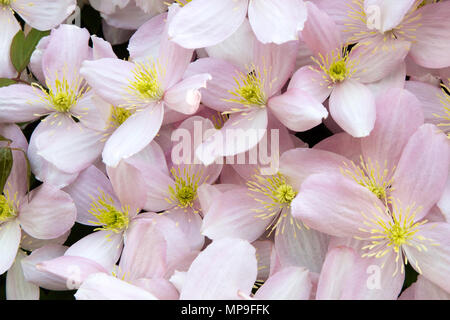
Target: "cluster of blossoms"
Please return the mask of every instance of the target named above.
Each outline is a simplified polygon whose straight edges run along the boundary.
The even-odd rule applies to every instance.
[[[40,288],[53,291],[74,291],[75,299],[450,299],[450,180],[449,173],[450,99],[450,1],[414,0],[180,0],[173,1],[151,0],[0,0],[0,81],[0,189],[0,274],[5,274],[7,299],[39,299]],[[24,70],[18,70],[13,51],[21,31],[30,34],[36,30],[47,31],[34,47]],[[104,39],[69,21],[82,6],[99,11]],[[312,147],[298,138],[318,134]],[[128,53],[124,60],[116,45],[125,43]],[[75,232],[82,224],[89,234]],[[406,273],[413,276],[415,282],[406,281]]]

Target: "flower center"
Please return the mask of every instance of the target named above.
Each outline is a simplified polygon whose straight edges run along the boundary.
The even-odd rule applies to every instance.
[[[256,208],[252,210],[257,213],[256,218],[267,219],[272,219],[272,223],[267,228],[271,228],[271,232],[276,229],[276,234],[283,232],[287,221],[292,225],[294,225],[299,229],[301,228],[297,221],[292,216],[289,211],[292,200],[296,197],[297,193],[294,189],[288,182],[285,176],[278,172],[276,175],[270,176],[262,176],[257,174],[253,175],[253,179],[247,182],[247,186],[250,193],[249,195],[261,204],[261,208]]]
[[[203,174],[197,172],[191,173],[190,166],[182,169],[178,167],[177,169],[173,168],[171,169],[171,173],[175,181],[174,186],[169,186],[169,198],[165,199],[170,203],[175,203],[178,207],[183,208],[192,208],[197,197],[197,190],[201,179]],[[195,213],[197,210],[194,210]]]
[[[397,204],[396,200],[392,199],[388,202],[392,205],[392,211],[387,207],[384,209],[377,207],[378,212],[372,212],[372,217],[368,217],[363,213],[361,213],[365,219],[364,224],[368,227],[359,230],[367,233],[368,237],[359,237],[355,236],[356,239],[371,242],[361,249],[368,251],[361,256],[368,257],[382,258],[388,253],[393,251],[396,255],[396,260],[397,265],[393,275],[397,274],[399,267],[404,273],[404,266],[407,262],[406,255],[403,260],[402,248],[405,246],[411,246],[420,251],[427,251],[426,242],[430,245],[439,245],[432,240],[416,234],[420,230],[420,226],[428,222],[425,220],[418,222],[415,221],[416,214],[422,209],[421,207],[409,206],[405,209]],[[416,261],[416,267],[420,272],[420,269]]]
[[[124,108],[112,106],[111,109],[110,122],[112,126],[116,128],[123,124],[133,113],[131,110]]]
[[[262,76],[258,69],[255,66],[254,69],[245,74],[241,72],[237,72],[237,77],[234,78],[236,85],[233,89],[228,91],[232,95],[236,98],[224,99],[224,101],[240,104],[246,107],[245,109],[233,108],[229,111],[223,112],[226,114],[244,111],[250,107],[265,107],[267,102],[267,98],[264,91],[265,85],[265,78],[267,78],[267,72],[268,71],[264,70],[264,76]]]
[[[101,227],[94,230],[107,230],[119,233],[124,230],[128,228],[129,220],[129,208],[122,207],[119,211],[114,204],[114,200],[108,195],[106,195],[102,190],[99,197],[91,203],[91,207],[89,211],[98,221],[88,221]]]
[[[36,83],[33,83],[32,86],[37,88],[41,90],[44,94],[41,98],[44,102],[49,104],[56,111],[62,113],[66,113],[70,112],[71,108],[76,105],[76,103],[85,93],[89,91],[87,85],[82,78],[76,78],[73,84],[69,84],[69,82],[65,76],[63,76],[62,80],[56,79],[53,84],[46,80],[46,84],[49,89],[45,90],[42,86]]]
[[[175,0],[176,4],[177,3],[182,7],[188,3],[192,1],[193,0]]]
[[[0,0],[0,5],[5,6],[9,6],[11,2],[11,0]]]
[[[133,71],[134,77],[130,82],[129,86],[127,87],[127,91],[139,101],[140,99],[141,104],[146,102],[160,100],[162,97],[164,92],[161,88],[161,84],[160,79],[163,73],[162,67],[156,62],[151,62],[149,61],[144,63],[136,62],[136,66]],[[136,102],[130,101],[130,105],[136,105]]]
[[[328,85],[344,81],[346,79],[350,78],[355,71],[355,68],[358,62],[354,59],[356,61],[349,61],[348,56],[349,52],[347,48],[342,48],[342,50],[335,50],[325,56],[319,53],[318,58],[312,56],[311,58],[318,66],[320,70],[313,68],[311,69],[325,74],[323,77]]]
[[[366,162],[361,155],[360,158],[360,163],[358,166],[352,161],[350,166],[345,162],[345,168],[341,168],[341,172],[354,180],[360,185],[370,190],[378,199],[387,201],[388,197],[388,193],[394,190],[392,186],[393,182],[393,174],[395,170],[394,167],[391,171],[387,169],[387,161],[382,168],[378,162],[373,163],[369,157]]]
[[[13,197],[13,199],[10,199],[9,194],[7,191],[6,196],[2,195],[0,195],[0,223],[6,222],[17,215],[14,203],[15,203],[16,199],[16,196]]]

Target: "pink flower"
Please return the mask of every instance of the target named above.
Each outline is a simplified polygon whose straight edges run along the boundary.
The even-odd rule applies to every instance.
[[[207,88],[202,90],[202,102],[207,106],[229,116],[229,119],[218,132],[207,139],[196,151],[198,157],[204,164],[210,164],[220,157],[235,155],[246,151],[258,144],[267,132],[267,125],[270,117],[274,116],[289,129],[297,131],[305,131],[319,124],[327,115],[325,108],[305,91],[289,86],[284,94],[279,93],[293,72],[295,61],[295,53],[298,47],[298,43],[293,41],[281,45],[269,44],[265,45],[256,41],[254,46],[253,63],[244,70],[224,60],[212,58],[200,59],[190,65],[187,74],[194,74],[209,72],[212,78]]]
[[[74,11],[76,4],[76,0],[62,0],[58,1],[50,0],[39,0],[33,1],[32,6],[28,0],[5,0],[0,3],[0,24],[3,28],[2,33],[2,37],[0,37],[0,77],[10,78],[15,77],[17,73],[10,60],[10,50],[12,39],[21,28],[19,23],[14,16],[15,12],[30,26],[39,30],[48,30],[55,27],[61,23]]]
[[[81,73],[99,96],[116,107],[122,108],[129,115],[108,140],[102,153],[103,161],[109,166],[116,167],[121,159],[125,159],[139,152],[151,142],[158,132],[163,120],[165,107],[187,114],[192,114],[197,111],[201,96],[198,89],[206,86],[206,82],[210,79],[210,75],[205,73],[183,79],[183,75],[192,58],[193,51],[184,49],[168,40],[166,18],[170,21],[177,7],[173,7],[168,15],[162,14],[150,20],[139,29],[130,41],[130,54],[134,62],[108,58],[84,62]],[[146,33],[149,28],[153,33]]]
[[[301,68],[295,73],[289,85],[292,88],[297,88],[309,92],[317,101],[322,102],[331,94],[329,101],[329,110],[335,122],[345,131],[355,137],[365,137],[372,131],[375,121],[375,103],[373,94],[366,84],[379,81],[393,71],[404,59],[409,49],[410,43],[405,41],[396,41],[395,44],[386,43],[383,49],[377,49],[373,44],[361,43],[355,47],[349,52],[343,41],[335,23],[326,13],[320,10],[313,3],[308,3],[308,20],[302,33],[303,40],[314,53],[313,61],[316,65]]]
[[[274,43],[279,44],[293,40],[298,40],[298,31],[302,30],[306,17],[306,9],[302,0],[267,1],[231,0],[192,0],[185,4],[170,23],[169,36],[177,43],[186,48],[199,48],[212,46],[221,42],[233,34],[243,22],[248,12],[250,23],[258,39],[264,43]]]
[[[342,134],[333,137],[334,142],[322,142],[321,148],[343,152],[351,159],[361,158],[361,165],[347,164],[342,165],[343,174],[332,173],[312,175],[304,181],[297,196],[292,202],[292,214],[312,228],[337,237],[348,238],[352,237],[358,240],[356,246],[363,257],[376,258],[385,272],[393,274],[396,282],[403,283],[404,264],[408,262],[420,273],[446,290],[450,290],[450,284],[446,269],[450,259],[450,244],[447,236],[450,229],[450,225],[443,222],[430,223],[424,220],[430,210],[439,200],[446,186],[448,171],[448,143],[444,134],[435,126],[428,124],[422,125],[423,117],[418,100],[407,91],[390,90],[380,98],[377,104],[377,122],[371,136],[358,141]]]
[[[2,274],[12,266],[20,248],[23,232],[34,238],[41,239],[54,239],[63,236],[74,225],[76,214],[76,207],[68,194],[48,184],[44,184],[27,194],[27,170],[23,155],[15,150],[13,168],[0,198],[0,274]],[[1,126],[1,134],[14,141],[13,147],[24,147],[26,152],[26,140],[18,127],[14,125]],[[19,251],[19,260],[24,257]]]
[[[330,5],[330,1],[316,0],[317,5],[323,10],[327,11],[336,20],[349,43],[362,42],[370,43],[380,50],[384,47],[386,42],[407,41],[411,43],[410,57],[419,65],[429,68],[442,68],[450,66],[450,59],[448,54],[450,41],[450,31],[447,26],[450,22],[450,3],[443,1],[436,3],[424,3],[424,1],[407,0],[401,1],[365,0],[349,1],[351,0],[335,1]]]

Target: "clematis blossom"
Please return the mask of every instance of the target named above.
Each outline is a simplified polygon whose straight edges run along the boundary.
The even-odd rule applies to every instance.
[[[289,86],[310,92],[315,99],[322,103],[329,95],[329,111],[335,122],[345,131],[355,137],[366,137],[371,131],[375,123],[376,114],[374,96],[367,84],[377,82],[393,72],[398,65],[402,63],[408,52],[410,46],[409,42],[399,40],[392,44],[388,42],[381,48],[377,49],[371,43],[360,43],[349,51],[341,36],[336,24],[329,15],[319,9],[312,3],[307,3],[308,13],[308,20],[302,33],[302,37],[304,41],[314,54],[312,58],[314,64],[300,68],[294,75]]]
[[[212,78],[209,74],[205,73],[183,79],[183,75],[191,60],[194,51],[182,48],[168,39],[167,32],[168,25],[176,11],[177,7],[172,7],[168,14],[161,14],[150,20],[139,29],[130,41],[130,49],[132,62],[109,58],[101,59],[94,61],[85,61],[81,70],[82,75],[99,96],[114,106],[120,108],[123,112],[123,123],[112,135],[107,142],[103,151],[102,157],[105,164],[112,167],[117,166],[121,159],[125,159],[139,152],[151,142],[158,132],[162,124],[166,107],[185,114],[192,114],[197,111],[201,97],[198,89],[206,86],[206,82]],[[152,34],[143,35],[148,28],[160,30]]]

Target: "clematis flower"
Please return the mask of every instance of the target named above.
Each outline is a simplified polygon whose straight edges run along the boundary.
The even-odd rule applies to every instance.
[[[329,1],[318,0],[314,1],[321,9],[326,11],[336,20],[349,43],[364,42],[369,42],[379,49],[385,46],[385,42],[407,41],[411,43],[410,56],[418,65],[429,68],[444,68],[450,66],[450,59],[448,55],[450,39],[450,30],[446,27],[450,22],[450,5],[449,1],[432,2],[409,0],[402,1],[362,0],[353,1],[349,0],[336,1],[330,6]]]
[[[199,59],[190,65],[186,74],[197,74],[209,71],[212,77],[208,87],[202,90],[202,103],[230,117],[218,132],[207,139],[196,151],[198,158],[207,165],[213,163],[218,157],[235,155],[249,150],[259,143],[267,132],[267,125],[270,117],[274,116],[289,129],[297,131],[305,131],[319,124],[328,114],[324,107],[304,90],[289,87],[284,94],[279,93],[292,74],[295,62],[295,52],[298,46],[298,42],[288,42],[282,45],[269,44],[265,45],[256,41],[254,46],[253,59],[254,63],[247,67],[246,71],[224,60],[212,58]]]
[[[58,29],[54,29],[46,42],[46,46],[40,59],[36,58],[35,64],[36,70],[41,70],[46,83],[46,88],[36,83],[31,85],[17,84],[6,87],[0,88],[0,122],[28,122],[46,116],[34,131],[31,138],[28,155],[32,168],[38,179],[45,181],[48,175],[55,171],[69,177],[72,182],[77,173],[93,163],[99,156],[103,147],[101,131],[105,129],[108,125],[103,116],[104,110],[109,110],[109,105],[96,98],[79,73],[79,69],[83,60],[92,58],[99,53],[105,44],[98,38],[93,38],[94,50],[88,46],[90,36],[87,30],[70,25],[61,25]],[[41,63],[41,69],[36,66],[39,59]]]
[[[13,66],[10,57],[10,50],[12,39],[21,28],[19,23],[14,16],[15,12],[28,24],[32,27],[42,31],[51,29],[63,22],[74,10],[76,6],[76,0],[63,0],[59,1],[51,0],[36,0],[31,3],[26,0],[2,0],[0,3],[0,23],[4,28],[0,37],[0,77],[12,78],[18,75]]]
[[[380,104],[380,121],[375,135],[362,142],[366,154],[372,155],[372,159],[384,159],[385,170],[378,160],[360,168],[355,166],[354,174],[347,178],[341,174],[325,174],[312,175],[305,180],[297,196],[292,203],[292,214],[313,228],[333,236],[347,238],[353,237],[361,242],[361,257],[377,258],[385,271],[396,275],[404,272],[404,264],[410,262],[412,267],[427,278],[448,291],[450,283],[445,275],[450,255],[450,246],[446,235],[449,231],[450,225],[443,222],[431,223],[424,219],[439,199],[445,187],[448,173],[448,145],[445,135],[431,124],[420,125],[421,114],[416,114],[404,107],[391,108],[392,96],[388,95],[390,104]],[[402,124],[403,136],[399,135],[397,129]],[[390,122],[395,124],[392,129],[387,127]],[[391,167],[395,165],[395,173],[390,173]],[[411,137],[405,132],[413,130]],[[403,119],[408,114],[410,118]]]
[[[402,63],[410,47],[410,42],[399,40],[392,44],[388,42],[380,49],[376,49],[373,44],[361,43],[349,50],[342,40],[341,35],[334,21],[324,12],[320,10],[312,3],[307,3],[308,13],[309,18],[302,33],[303,40],[314,54],[313,60],[315,64],[300,68],[294,75],[290,83],[290,87],[304,90],[310,92],[315,99],[322,103],[330,94],[329,105],[329,110],[335,122],[345,131],[355,137],[363,137],[369,135],[375,123],[375,108],[374,97],[367,85],[379,81],[392,72],[398,65]]]
[[[193,51],[182,48],[168,40],[166,18],[170,22],[177,7],[173,7],[167,15],[163,14],[152,19],[141,27],[143,31],[154,27],[161,31],[142,37],[143,32],[137,31],[130,43],[131,53],[140,52],[139,56],[132,53],[131,58],[136,62],[131,62],[108,58],[84,62],[81,73],[99,96],[113,105],[122,109],[125,114],[123,123],[114,133],[107,142],[102,154],[103,160],[106,165],[113,167],[117,166],[121,159],[125,159],[139,152],[152,141],[160,129],[163,119],[165,106],[188,115],[196,112],[199,106],[201,96],[198,89],[206,86],[206,82],[212,77],[206,73],[182,79],[184,73],[191,60]]]
[[[244,22],[247,12],[251,26],[257,37],[263,43],[274,43],[279,44],[298,39],[298,33],[303,27],[306,17],[306,9],[303,0],[268,1],[254,0],[190,0],[185,2],[177,1],[182,7],[170,23],[169,30],[169,35],[173,41],[186,48],[199,48],[212,46],[221,42],[233,34],[240,26]]]
[[[64,287],[58,290],[81,289],[75,296],[80,299],[91,283],[90,276],[102,272],[108,280],[96,283],[95,287],[91,288],[91,294],[121,294],[120,290],[116,293],[111,292],[112,288],[106,287],[105,283],[120,284],[126,286],[126,283],[140,288],[152,294],[159,299],[178,299],[178,292],[168,280],[176,268],[182,271],[188,269],[184,265],[189,264],[194,258],[182,232],[171,220],[166,217],[154,214],[144,214],[134,222],[127,233],[119,265],[105,265],[101,254],[95,254],[93,249],[91,253],[75,250],[70,248],[61,256],[36,263],[35,266],[40,274],[34,274],[31,280],[38,285],[45,287],[52,286],[52,283],[63,283]],[[73,287],[68,289],[67,284]]]
[[[25,233],[34,238],[47,240],[57,238],[65,234],[74,225],[76,214],[76,207],[68,194],[48,184],[44,184],[27,194],[27,175],[26,162],[18,160],[21,153],[16,151],[14,155],[15,164],[0,197],[0,274],[4,273],[12,266],[17,255],[22,259],[24,254],[18,251],[21,245],[22,234]],[[10,125],[1,128],[1,134],[16,142],[12,147],[26,144],[25,138],[18,127]],[[9,279],[18,279],[12,273]],[[16,266],[13,272],[19,271]],[[11,283],[10,288],[16,288]]]
[[[166,160],[163,151],[159,145],[153,142],[140,153],[124,161],[124,165],[129,172],[133,172],[142,185],[146,195],[145,210],[157,212],[164,211],[164,215],[175,221],[185,233],[193,250],[200,250],[204,243],[204,238],[200,232],[200,228],[204,214],[202,200],[199,190],[204,183],[215,183],[222,169],[222,164],[213,164],[205,167],[194,155],[195,144],[201,142],[202,136],[195,137],[198,129],[204,132],[213,128],[211,121],[198,116],[193,116],[181,123],[174,132],[180,139],[175,139],[172,145],[170,157]],[[177,158],[182,153],[182,158]]]
[[[285,151],[281,156],[278,174],[265,176],[249,171],[244,185],[225,185],[211,186],[217,190],[211,190],[211,200],[202,225],[202,233],[211,239],[216,240],[228,237],[240,238],[252,242],[262,236],[267,229],[269,235],[274,234],[275,248],[281,267],[295,266],[307,268],[311,273],[319,273],[328,247],[328,236],[307,227],[293,218],[291,212],[291,203],[299,191],[303,182],[309,175],[320,172],[337,170],[346,159],[341,156],[325,151],[303,148],[299,148]]]

